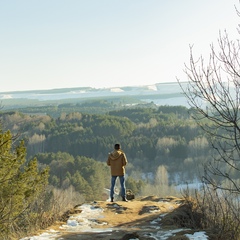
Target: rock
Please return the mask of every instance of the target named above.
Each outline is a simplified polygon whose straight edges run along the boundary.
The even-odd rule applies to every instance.
[[[127,189],[126,192],[126,196],[127,200],[132,200],[136,197],[135,196],[131,189]]]
[[[123,236],[120,240],[125,240],[134,239],[138,239],[139,237],[139,235],[138,234],[134,232],[135,233],[129,233]]]

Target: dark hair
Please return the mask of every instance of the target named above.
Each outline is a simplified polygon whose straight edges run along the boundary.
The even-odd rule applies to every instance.
[[[115,144],[114,147],[115,150],[119,150],[120,148],[120,144]]]

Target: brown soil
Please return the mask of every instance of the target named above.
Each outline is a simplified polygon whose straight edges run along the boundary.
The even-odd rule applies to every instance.
[[[93,203],[95,208],[99,207],[103,209],[102,218],[96,220],[99,224],[96,225],[92,231],[86,232],[71,232],[61,229],[60,227],[63,223],[56,224],[50,228],[59,231],[60,236],[56,239],[67,240],[75,240],[73,239],[90,240],[100,239],[107,240],[127,240],[131,239],[146,240],[158,239],[153,237],[157,232],[162,231],[164,235],[167,232],[171,233],[174,230],[178,229],[175,234],[170,234],[168,238],[161,238],[164,239],[188,239],[183,235],[187,233],[192,233],[192,231],[183,227],[180,228],[179,224],[173,220],[169,223],[167,220],[165,225],[164,223],[165,216],[171,213],[172,214],[180,209],[179,207],[184,205],[184,200],[179,198],[171,197],[163,198],[159,198],[152,196],[136,199],[127,202],[119,201],[114,202],[98,201]]]

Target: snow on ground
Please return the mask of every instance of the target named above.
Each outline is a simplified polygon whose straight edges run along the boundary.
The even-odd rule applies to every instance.
[[[109,92],[123,92],[125,91],[120,88],[113,88],[109,90],[111,91]]]
[[[191,240],[208,240],[208,237],[205,232],[201,231],[200,232],[196,232],[193,234],[188,234],[184,235],[186,236]]]
[[[99,225],[100,225],[96,219],[103,218],[102,213],[103,213],[103,209],[89,204],[84,204],[77,208],[83,211],[79,214],[74,216],[72,216],[67,220],[67,224],[66,225],[62,225],[61,228],[61,229],[77,232],[75,231],[84,232],[95,231],[96,233],[96,228],[94,231],[94,226]],[[106,231],[102,229],[101,229],[97,229],[97,231]],[[106,224],[108,223],[104,223],[102,224]]]
[[[151,237],[155,239],[156,240],[166,240],[170,237],[175,235],[177,233],[182,231],[184,229],[174,229],[176,230],[161,231],[161,230],[156,233],[158,234],[151,234]],[[205,233],[206,232],[196,232],[192,235],[193,234],[185,234],[189,239],[190,240],[208,240],[208,238]]]
[[[59,238],[59,232],[53,230],[49,230],[49,231],[37,236],[28,237],[20,239],[21,240],[45,240],[56,239],[58,236],[58,240],[61,240],[61,238]]]

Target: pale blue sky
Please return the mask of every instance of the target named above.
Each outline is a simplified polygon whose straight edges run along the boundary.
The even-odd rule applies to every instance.
[[[234,6],[240,8],[239,0],[119,0],[0,0],[0,92],[9,91],[79,87],[115,87],[152,84],[162,82],[175,82],[177,76],[184,80],[185,76],[182,71],[189,58],[189,44],[194,44],[195,55],[210,53],[210,43],[216,42],[220,30],[227,30],[235,40],[238,36],[236,29],[240,19],[237,15]]]

